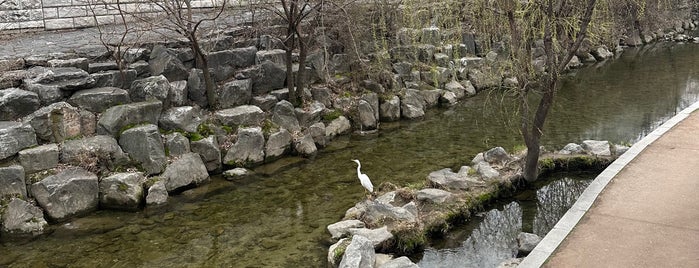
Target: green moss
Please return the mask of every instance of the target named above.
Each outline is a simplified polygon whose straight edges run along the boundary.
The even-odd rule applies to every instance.
[[[212,127],[212,126],[207,123],[201,123],[197,128],[197,132],[202,136],[207,137],[211,135],[215,134],[215,132]]]
[[[324,115],[323,118],[324,121],[329,122],[334,120],[338,118],[344,114],[341,111],[337,110],[332,110]]]
[[[427,237],[424,231],[420,228],[416,226],[402,226],[392,230],[395,238],[395,247],[397,251],[401,254],[409,254],[417,251],[425,247],[427,241]]]
[[[224,125],[225,126],[221,126],[221,130],[222,128],[227,134],[231,134],[235,131],[234,130],[232,127]]]
[[[542,172],[552,171],[554,170],[556,166],[555,162],[553,158],[542,158],[540,159],[539,160],[539,167]]]
[[[351,239],[352,238],[344,240],[337,248],[336,247],[333,253],[333,258],[335,261],[335,263],[339,264],[341,261],[343,257],[345,252],[351,241]]]
[[[198,141],[203,139],[206,138],[199,133],[195,132],[196,133],[186,133],[189,135],[185,135],[189,138],[190,141],[195,142],[193,141]]]
[[[467,173],[468,176],[475,176],[477,174],[477,170],[474,168],[470,168]]]
[[[152,186],[157,182],[161,180],[161,178],[159,177],[151,177],[146,180],[145,185],[146,188],[150,188]]]
[[[126,183],[122,182],[119,182],[117,186],[119,191],[124,192],[126,192],[129,188],[129,187]]]
[[[268,136],[269,135],[274,132],[278,130],[279,128],[275,123],[268,119],[265,119],[262,123],[262,128],[263,134]]]

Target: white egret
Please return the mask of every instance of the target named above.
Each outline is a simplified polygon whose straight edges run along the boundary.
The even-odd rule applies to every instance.
[[[357,174],[358,178],[360,181],[362,186],[371,193],[373,193],[373,186],[369,178],[366,174],[361,173],[360,167],[361,169],[361,164],[359,160],[356,159],[352,160],[352,161],[358,164],[357,170]]]

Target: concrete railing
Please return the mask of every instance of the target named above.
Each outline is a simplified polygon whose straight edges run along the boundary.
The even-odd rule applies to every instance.
[[[12,30],[53,30],[81,28],[120,22],[122,12],[128,17],[139,14],[160,12],[160,8],[149,0],[5,0],[0,2],[0,32]],[[191,0],[192,8],[203,8],[220,6],[223,0]]]

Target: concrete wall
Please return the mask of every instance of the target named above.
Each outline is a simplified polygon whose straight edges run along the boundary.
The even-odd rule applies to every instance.
[[[115,3],[119,2],[120,9],[126,14],[140,14],[159,11],[158,7],[151,3],[151,0],[5,0],[0,2],[0,31],[33,29],[54,30],[80,28],[112,23],[120,21],[119,9]],[[192,6],[198,8],[213,7],[220,4],[222,0],[192,0]]]

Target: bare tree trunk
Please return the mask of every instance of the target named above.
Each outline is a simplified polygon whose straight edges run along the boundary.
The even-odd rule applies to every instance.
[[[297,101],[299,105],[303,105],[304,101],[303,94],[306,81],[306,67],[305,69],[307,54],[307,44],[303,37],[299,33],[299,69],[297,73],[296,80],[296,90],[299,96],[297,96]]]
[[[196,67],[202,70],[204,78],[206,90],[206,95],[208,104],[211,109],[215,109],[218,108],[218,103],[216,91],[216,86],[212,79],[210,71],[206,54],[202,50],[195,35],[193,33],[189,38],[190,42],[190,46],[195,54],[196,62]]]

